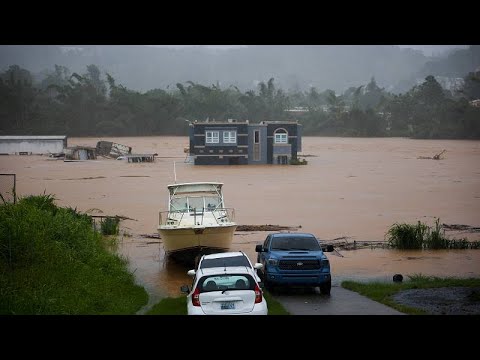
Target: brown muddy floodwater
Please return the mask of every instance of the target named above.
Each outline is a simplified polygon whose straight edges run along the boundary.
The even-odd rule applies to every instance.
[[[166,260],[159,240],[140,236],[156,233],[159,212],[167,209],[167,185],[175,182],[173,169],[175,161],[177,182],[202,181],[223,181],[226,206],[235,208],[236,222],[242,225],[265,224],[301,226],[300,231],[311,232],[321,239],[330,240],[346,236],[351,241],[381,241],[391,225],[397,222],[415,223],[420,220],[432,226],[437,216],[442,223],[480,226],[480,141],[415,140],[399,138],[343,138],[303,137],[303,155],[308,155],[308,166],[259,165],[255,166],[196,166],[185,162],[184,148],[188,146],[188,137],[129,137],[123,138],[69,138],[68,145],[95,146],[98,140],[112,141],[131,146],[134,153],[159,153],[155,163],[133,163],[101,158],[95,161],[65,162],[42,156],[0,156],[0,173],[17,173],[17,195],[54,194],[58,205],[71,207],[95,215],[121,215],[133,219],[120,222],[125,234],[120,236],[118,251],[129,259],[129,265],[139,283],[147,289],[153,302],[164,296],[180,295],[179,285],[191,283],[184,266]],[[390,281],[394,273],[461,277],[480,276],[480,250],[402,251],[379,249],[341,251],[342,257],[329,253],[334,285],[345,279]],[[236,232],[232,250],[243,250],[255,261],[254,246],[265,239],[267,232]],[[452,237],[467,237],[472,240],[480,240],[480,233],[446,233]],[[430,157],[445,149],[444,160],[417,159],[419,156]]]

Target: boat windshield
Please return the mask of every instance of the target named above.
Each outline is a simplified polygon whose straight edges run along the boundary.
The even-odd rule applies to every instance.
[[[320,245],[315,237],[297,237],[291,236],[293,237],[283,237],[273,238],[271,248],[273,250],[283,250],[287,251],[300,250],[310,251],[311,250],[321,250]]]
[[[219,208],[223,208],[220,196],[181,196],[172,198],[170,204],[170,211],[192,211],[196,208],[196,211],[212,211]]]

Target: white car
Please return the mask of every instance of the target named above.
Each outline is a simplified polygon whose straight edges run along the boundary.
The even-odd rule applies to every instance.
[[[257,274],[257,270],[263,268],[263,264],[259,263],[252,264],[252,263],[246,254],[242,251],[236,251],[234,252],[226,252],[203,255],[198,262],[196,269],[203,269],[215,267],[231,267],[246,266],[253,270],[255,276],[255,280],[262,286],[261,279]],[[191,270],[187,272],[190,276],[194,276],[196,274],[196,270]]]
[[[188,315],[268,315],[268,307],[262,291],[257,281],[254,271],[250,268],[245,266],[232,267],[216,267],[200,269],[196,272],[193,284],[192,289],[185,285],[181,287],[181,291],[187,294],[187,309]]]

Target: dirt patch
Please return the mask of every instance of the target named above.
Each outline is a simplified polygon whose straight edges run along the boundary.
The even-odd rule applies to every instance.
[[[396,303],[407,306],[423,310],[432,315],[480,315],[480,287],[446,287],[442,288],[422,289],[413,289],[402,291],[394,295],[393,299]]]

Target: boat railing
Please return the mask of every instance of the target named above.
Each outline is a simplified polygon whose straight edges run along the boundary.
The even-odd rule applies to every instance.
[[[226,223],[234,221],[235,215],[235,210],[232,208],[218,208],[214,209],[202,208],[195,208],[188,210],[165,211],[159,212],[159,225],[169,225],[173,226],[182,224],[182,220],[184,223],[190,223],[190,219],[188,222],[184,220],[193,216],[193,221],[192,225],[204,225],[205,219],[213,220],[218,225],[223,225]]]
[[[215,209],[212,213],[218,225],[223,224],[226,222],[233,222],[235,217],[235,210],[232,208],[222,208],[218,209]]]

